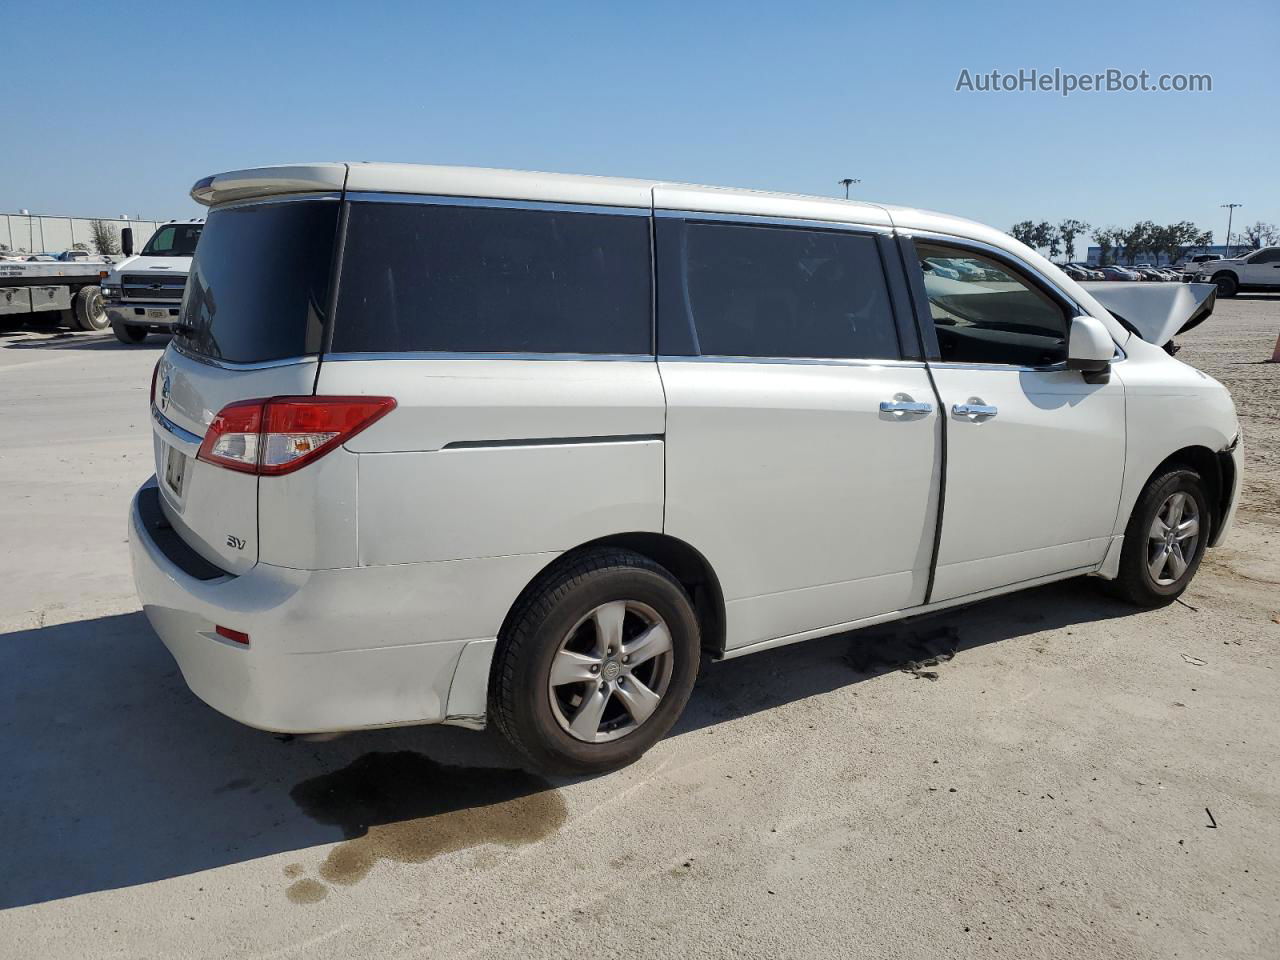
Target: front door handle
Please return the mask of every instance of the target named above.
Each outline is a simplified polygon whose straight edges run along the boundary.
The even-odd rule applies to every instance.
[[[953,405],[952,412],[954,416],[965,418],[975,421],[992,418],[998,414],[998,407],[972,401]]]
[[[913,414],[928,414],[932,412],[933,408],[929,402],[920,402],[909,400],[895,400],[889,401],[881,401],[879,405],[880,412],[906,415]]]

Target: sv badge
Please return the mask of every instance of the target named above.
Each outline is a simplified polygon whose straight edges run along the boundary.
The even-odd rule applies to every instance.
[[[229,534],[226,540],[226,545],[237,550],[243,550],[247,541]]]

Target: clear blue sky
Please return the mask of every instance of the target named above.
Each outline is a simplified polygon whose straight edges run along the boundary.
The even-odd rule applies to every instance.
[[[380,160],[451,163],[625,175],[835,195],[843,175],[863,179],[854,196],[959,213],[1007,229],[1015,220],[1075,217],[1097,224],[1190,219],[1223,236],[1226,200],[1244,203],[1236,220],[1280,222],[1280,102],[1277,98],[1280,4],[1272,2],[1125,4],[724,3],[443,4],[222,2],[207,4],[8,3],[4,5],[4,116],[0,145],[0,211],[87,215],[192,216],[200,210],[186,195],[196,178],[225,169],[302,160]],[[956,93],[960,70],[1015,72],[1021,67],[1084,73],[1108,69],[1213,75],[1212,93]]]

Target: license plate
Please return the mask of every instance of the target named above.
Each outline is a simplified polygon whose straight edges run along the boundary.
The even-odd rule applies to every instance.
[[[165,319],[168,315],[167,311],[163,309],[147,309],[146,313],[147,319]]]
[[[181,497],[185,471],[186,457],[180,450],[171,447],[168,452],[165,473],[165,482],[176,495]]]

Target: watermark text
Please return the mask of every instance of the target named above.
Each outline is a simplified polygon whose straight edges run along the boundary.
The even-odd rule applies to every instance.
[[[955,92],[995,93],[1033,92],[1054,93],[1067,97],[1078,92],[1094,93],[1171,92],[1213,92],[1213,79],[1211,74],[1162,73],[1155,75],[1146,70],[1131,72],[1113,68],[1093,73],[1074,73],[1055,68],[1051,72],[1032,68],[1021,68],[1014,72],[991,71],[976,72],[963,68],[956,82]]]

